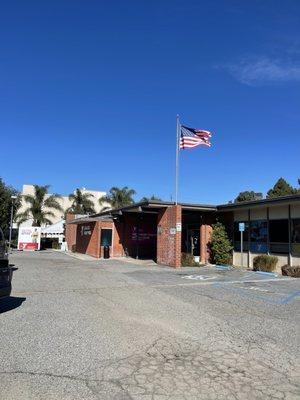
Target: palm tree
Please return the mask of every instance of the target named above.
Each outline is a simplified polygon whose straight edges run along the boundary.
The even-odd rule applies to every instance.
[[[54,212],[50,210],[57,210],[63,212],[63,210],[58,200],[61,196],[54,194],[50,195],[48,192],[50,185],[38,186],[40,185],[34,185],[34,195],[29,194],[23,196],[24,201],[28,204],[27,210],[26,208],[24,212],[18,214],[17,217],[18,224],[27,221],[29,219],[33,219],[33,223],[32,226],[40,227],[43,224],[51,224],[50,218],[55,216]]]
[[[133,197],[136,193],[135,190],[131,189],[126,186],[122,188],[114,187],[113,187],[109,190],[109,194],[99,199],[99,204],[103,206],[103,203],[108,203],[113,209],[118,208],[122,208],[122,207],[130,205],[134,203]],[[108,210],[108,207],[103,208]]]
[[[144,197],[139,201],[142,202],[157,201],[162,201],[162,199],[153,195],[149,198],[150,197]]]
[[[68,210],[68,212],[71,212],[75,214],[88,214],[95,213],[94,204],[94,202],[90,199],[95,197],[90,193],[85,193],[79,189],[76,189],[75,193],[70,194],[69,196],[69,200],[73,202],[71,206]]]

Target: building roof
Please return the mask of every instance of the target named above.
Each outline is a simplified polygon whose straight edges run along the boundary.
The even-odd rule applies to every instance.
[[[120,208],[103,211],[98,214],[99,216],[104,215],[120,215],[124,212],[137,212],[146,211],[151,209],[153,210],[157,209],[164,208],[176,205],[176,202],[161,201],[155,200],[150,200],[136,203]],[[216,211],[216,206],[212,205],[203,204],[183,203],[178,203],[182,208],[186,210],[211,211]]]
[[[100,220],[107,220],[111,221],[114,217],[120,216],[124,213],[136,213],[140,212],[149,213],[157,213],[159,209],[174,206],[175,202],[152,200],[132,204],[121,208],[107,210],[99,213],[80,218],[75,219],[67,223],[76,224],[91,222],[94,222]],[[193,203],[178,203],[182,208],[183,211],[192,211],[213,212],[222,211],[226,212],[233,211],[236,209],[254,207],[266,205],[273,205],[289,203],[297,201],[300,201],[300,193],[295,195],[283,196],[277,198],[247,201],[238,203],[232,203],[220,205],[195,204]]]
[[[220,205],[217,206],[217,210],[220,211],[229,211],[241,208],[248,208],[253,206],[274,205],[289,203],[293,202],[300,201],[300,193],[298,194],[285,196],[275,197],[277,198],[272,198],[257,200],[248,201],[236,203],[232,203]]]
[[[41,228],[41,233],[44,234],[63,234],[64,232],[64,226],[65,220],[62,220],[54,224],[46,226]]]
[[[67,222],[67,224],[81,224],[91,222],[95,222],[100,220],[103,221],[111,221],[113,217],[109,216],[104,216],[92,215],[88,215],[90,216],[85,216],[80,218],[76,218],[73,220]]]

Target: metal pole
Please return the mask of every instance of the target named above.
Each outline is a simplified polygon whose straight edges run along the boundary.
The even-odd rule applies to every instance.
[[[291,223],[291,205],[288,205],[288,230],[289,228],[288,238],[289,242],[288,247],[289,254],[288,252],[288,265],[291,266],[292,266],[292,255],[291,236],[291,228],[292,230]]]
[[[176,165],[175,184],[175,202],[176,206],[178,202],[178,187],[179,169],[179,134],[180,128],[179,115],[177,115],[176,120]]]
[[[243,231],[241,231],[241,265],[243,268]]]
[[[10,220],[9,237],[9,246],[8,251],[10,254],[11,250],[11,241],[12,233],[13,217],[13,206],[14,202],[13,204],[14,199],[12,198],[11,197],[12,202],[11,207]]]
[[[248,260],[247,264],[248,268],[250,268],[250,264],[251,252],[250,248],[251,244],[251,213],[249,208],[248,211]]]
[[[136,259],[139,259],[139,214],[137,217],[137,225],[136,240]]]

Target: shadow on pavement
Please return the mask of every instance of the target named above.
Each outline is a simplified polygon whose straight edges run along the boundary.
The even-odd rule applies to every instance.
[[[6,297],[8,298],[0,299],[0,314],[3,313],[10,311],[20,306],[26,299],[26,297]]]

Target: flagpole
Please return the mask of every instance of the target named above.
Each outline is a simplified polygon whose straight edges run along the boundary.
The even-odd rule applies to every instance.
[[[175,183],[175,202],[176,206],[178,202],[178,188],[179,170],[179,137],[180,125],[179,116],[177,113],[176,122],[176,164]]]

